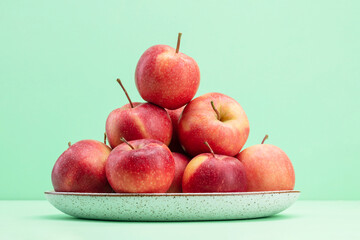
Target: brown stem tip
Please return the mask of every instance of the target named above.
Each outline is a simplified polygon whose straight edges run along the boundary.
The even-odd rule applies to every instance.
[[[220,115],[217,109],[215,108],[214,103],[215,102],[211,101],[211,105],[213,109],[216,113],[218,121],[219,119],[220,121]]]
[[[104,143],[106,146],[107,142],[107,135],[105,131],[104,133]]]
[[[262,145],[265,141],[266,140],[268,139],[268,135],[266,134],[261,143]]]
[[[213,156],[214,158],[215,156],[214,152],[206,140],[204,143],[209,149]]]
[[[133,108],[134,107],[132,102],[127,92],[122,83],[120,79],[118,77],[117,82],[119,83],[123,90],[130,104],[131,108]]]
[[[135,149],[123,136],[120,140],[125,143],[132,149],[134,150]]]
[[[178,33],[178,38],[177,42],[176,53],[180,52],[179,51],[180,46],[180,42],[182,34],[183,33]]]
[[[71,146],[71,142],[69,140],[68,145],[69,148]]]

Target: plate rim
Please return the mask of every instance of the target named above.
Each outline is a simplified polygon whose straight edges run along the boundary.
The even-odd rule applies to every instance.
[[[236,196],[253,195],[276,194],[282,194],[287,193],[294,194],[299,194],[302,192],[298,190],[280,190],[276,191],[268,191],[246,192],[225,192],[203,193],[96,193],[74,192],[67,192],[45,191],[44,194],[46,195],[50,195],[73,196],[79,196],[100,197],[173,197],[177,196],[181,197],[196,196]]]

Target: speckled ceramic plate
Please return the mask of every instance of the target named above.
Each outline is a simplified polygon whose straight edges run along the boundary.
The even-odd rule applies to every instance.
[[[117,193],[90,193],[56,192],[45,192],[46,197],[51,204],[61,211],[69,215],[80,218],[106,220],[139,221],[183,221],[206,220],[217,220],[240,219],[259,218],[273,215],[283,211],[293,204],[299,197],[301,191],[270,191],[268,192],[214,193],[163,193],[159,194],[155,193],[141,194]]]

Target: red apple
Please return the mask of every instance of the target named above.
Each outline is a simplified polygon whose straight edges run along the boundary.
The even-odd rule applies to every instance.
[[[208,93],[192,100],[184,109],[180,119],[178,129],[179,139],[183,147],[188,154],[195,156],[201,153],[210,152],[203,143],[206,141],[210,144],[215,153],[224,155],[233,156],[240,152],[248,137],[249,133],[249,122],[245,113],[240,104],[230,97],[220,93]]]
[[[167,111],[169,115],[172,122],[173,131],[172,133],[172,137],[171,141],[169,145],[169,148],[172,152],[185,153],[182,147],[178,138],[178,124],[180,116],[184,108],[184,106],[175,110],[171,110],[167,109]]]
[[[189,163],[185,169],[183,177],[182,187],[183,193],[210,192],[241,192],[246,191],[247,187],[246,176],[245,170],[243,164],[237,159],[233,157],[215,154],[214,153],[209,146],[211,153],[203,153],[193,158]]]
[[[106,165],[106,175],[108,180],[114,191],[118,192],[141,193],[165,193],[169,188],[174,178],[175,172],[175,162],[172,154],[168,147],[158,140],[147,139],[135,140],[127,142],[125,139],[121,139],[126,142],[114,148],[108,158]]]
[[[249,147],[240,152],[236,157],[243,163],[246,171],[248,184],[248,191],[265,191],[288,190],[293,190],[295,183],[295,175],[293,166],[287,155],[279,147],[268,144],[263,144],[268,135],[266,135],[261,145],[260,144]]]
[[[54,190],[58,192],[87,192],[100,193],[113,192],[106,178],[105,168],[105,164],[111,150],[106,144],[93,140],[83,140],[71,145],[69,142],[69,148],[64,152],[61,155],[57,160],[53,168],[51,177]]]
[[[129,100],[129,103],[120,108],[113,110],[109,115],[106,122],[106,132],[110,146],[114,148],[123,142],[120,140],[122,137],[128,140],[145,139],[153,139],[158,140],[167,145],[170,143],[172,135],[172,125],[171,120],[166,110],[151,103],[132,103],[125,89],[122,85],[120,80],[118,79],[119,84],[120,84]]]
[[[172,183],[168,191],[166,192],[171,193],[181,193],[182,191],[182,180],[184,172],[185,169],[190,160],[188,157],[180,153],[172,152],[173,155],[175,163],[175,175]]]
[[[137,88],[142,98],[147,101],[168,109],[176,109],[182,107],[192,99],[195,95],[199,86],[200,80],[200,73],[198,65],[194,59],[184,54],[179,52],[180,41],[181,33],[179,33],[177,46],[176,50],[170,46],[164,45],[156,45],[151,47],[145,51],[139,60],[136,68],[135,79]]]

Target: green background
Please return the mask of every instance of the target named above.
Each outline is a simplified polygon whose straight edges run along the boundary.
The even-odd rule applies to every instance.
[[[140,56],[149,47],[156,44],[167,44],[175,47],[178,32],[183,32],[181,51],[191,56],[198,62],[201,73],[201,81],[197,96],[213,91],[224,93],[238,100],[247,113],[250,123],[250,135],[246,147],[259,143],[267,132],[270,136],[268,142],[282,148],[292,160],[296,174],[296,189],[303,191],[301,199],[360,199],[360,183],[359,179],[360,159],[359,145],[360,133],[359,121],[360,97],[360,1],[309,1],[170,1],[19,1],[1,0],[0,5],[0,134],[0,199],[44,199],[43,191],[52,189],[50,174],[57,157],[67,148],[67,141],[75,142],[84,139],[102,140],[107,115],[114,109],[125,104],[127,100],[115,80],[120,77],[134,101],[140,101],[134,82],[135,67]]]

